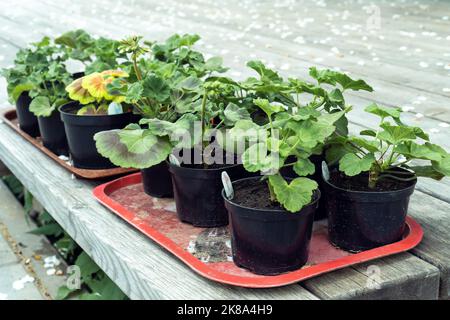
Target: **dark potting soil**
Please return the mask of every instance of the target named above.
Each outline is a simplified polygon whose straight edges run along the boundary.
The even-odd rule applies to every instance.
[[[255,180],[248,180],[241,182],[238,186],[234,185],[234,198],[231,200],[235,203],[244,207],[251,208],[259,209],[278,210],[285,210],[279,203],[272,202],[270,199],[270,194],[269,189],[267,184],[267,180],[262,181],[257,179]]]
[[[375,188],[369,188],[368,183],[368,173],[363,173],[356,176],[346,176],[343,172],[335,171],[330,173],[330,182],[334,185],[338,187],[346,190],[357,191],[381,192],[386,191],[393,191],[405,189],[414,184],[416,181],[403,181],[395,180],[391,178],[384,178],[378,181]],[[408,174],[401,177],[409,178]]]

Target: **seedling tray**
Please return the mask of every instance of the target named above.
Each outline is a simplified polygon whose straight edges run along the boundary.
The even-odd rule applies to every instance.
[[[150,197],[144,193],[140,173],[135,173],[101,185],[94,189],[93,194],[100,202],[120,217],[171,253],[197,273],[211,280],[235,286],[254,288],[265,288],[282,286],[294,283],[332,271],[360,263],[406,251],[416,246],[422,240],[423,232],[419,224],[411,218],[407,216],[407,226],[403,239],[398,242],[363,252],[353,254],[339,249],[331,245],[327,238],[327,225],[326,221],[315,222],[310,248],[309,262],[301,269],[275,276],[264,276],[254,274],[247,270],[237,267],[232,261],[228,227],[214,228],[199,228],[180,222],[177,218],[173,199],[161,199]]]
[[[11,109],[2,113],[2,119],[4,122],[6,124],[41,151],[60,165],[75,175],[75,176],[87,179],[101,179],[111,177],[118,176],[130,173],[137,171],[136,169],[118,168],[106,169],[82,169],[74,167],[54,153],[43,145],[40,137],[34,138],[29,135],[20,129],[18,122],[16,111],[15,109]]]

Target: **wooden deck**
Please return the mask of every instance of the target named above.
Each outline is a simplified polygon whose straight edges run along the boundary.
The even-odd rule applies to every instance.
[[[363,113],[363,107],[373,100],[384,105],[405,107],[407,122],[424,127],[434,141],[450,149],[450,3],[444,0],[396,1],[376,1],[377,8],[370,7],[371,0],[356,1],[350,0],[281,1],[231,0],[226,1],[198,0],[187,1],[169,0],[162,2],[154,0],[106,1],[33,0],[17,2],[2,2],[0,14],[0,66],[9,66],[18,48],[45,35],[57,35],[69,29],[82,28],[96,34],[119,38],[131,34],[141,34],[150,39],[162,39],[173,33],[199,33],[203,40],[199,48],[210,54],[224,56],[226,65],[232,68],[231,75],[244,78],[251,73],[244,65],[248,59],[262,59],[282,73],[307,77],[308,66],[330,67],[351,72],[354,77],[361,77],[374,87],[375,93],[352,93],[348,100],[356,106],[351,118],[353,129],[373,126],[375,119]],[[410,252],[345,269],[287,287],[268,290],[251,290],[224,286],[203,279],[99,205],[91,196],[92,183],[80,180],[73,180],[65,170],[57,166],[2,123],[0,127],[0,158],[50,212],[53,216],[122,289],[132,298],[189,299],[234,298],[313,299],[425,299],[448,298],[450,289],[450,179],[439,182],[422,179],[412,197],[410,214],[422,224],[425,234],[423,242]],[[374,265],[380,269],[380,276],[372,279],[368,267]],[[6,101],[3,78],[0,83],[0,100]]]

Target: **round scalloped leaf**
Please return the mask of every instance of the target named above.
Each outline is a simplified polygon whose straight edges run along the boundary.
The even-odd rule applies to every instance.
[[[300,176],[305,176],[314,174],[315,170],[315,167],[313,163],[308,159],[298,159],[296,163],[293,166],[293,170]]]
[[[342,157],[339,162],[339,170],[343,172],[348,176],[354,176],[366,171],[370,170],[372,164],[376,161],[374,155],[370,153],[371,154],[367,154],[362,158],[360,158],[356,155],[352,153],[348,153]]]
[[[48,98],[49,97],[39,96],[33,99],[30,104],[29,109],[34,115],[39,116],[45,117],[50,116],[54,109],[54,107],[52,107]]]
[[[276,196],[277,201],[282,204],[285,209],[291,212],[295,213],[301,210],[302,208],[310,203],[313,193],[318,187],[317,182],[307,178],[301,177],[293,179],[290,183],[286,182],[282,176],[278,175],[269,176],[269,182],[273,189]]]
[[[165,160],[172,151],[172,147],[167,138],[168,137],[155,137],[143,132],[149,130],[135,129],[126,129],[124,130],[117,130],[105,131],[97,133],[94,138],[98,152],[105,157],[109,158],[112,163],[121,167],[128,168],[137,168],[141,169],[148,168]],[[135,131],[125,133],[122,131]]]
[[[88,104],[93,102],[97,100],[92,96],[90,94],[86,89],[82,87],[82,84],[83,78],[79,78],[74,81],[65,88],[69,95],[70,99],[77,101],[78,101],[83,105]]]

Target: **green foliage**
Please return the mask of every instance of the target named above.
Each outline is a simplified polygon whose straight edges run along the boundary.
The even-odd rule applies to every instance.
[[[292,212],[297,212],[301,210],[304,206],[308,205],[311,201],[314,190],[318,189],[318,184],[313,180],[303,177],[296,178],[289,182],[287,182],[281,175],[278,174],[269,176],[269,182],[274,191],[278,201],[288,210]]]
[[[96,39],[83,30],[79,29],[77,30],[68,31],[55,39],[55,43],[63,47],[68,58],[80,61],[85,64],[85,74],[89,74],[117,68],[120,66],[119,60],[125,57],[125,54],[119,50],[120,42],[118,41],[102,37]]]
[[[233,105],[230,98],[236,98],[236,85],[223,83],[210,76],[213,72],[223,72],[222,60],[215,57],[205,60],[202,54],[192,49],[192,45],[200,38],[195,35],[174,35],[162,43],[152,43],[148,46],[141,45],[141,37],[134,37],[123,40],[120,49],[128,55],[134,76],[113,80],[107,87],[110,94],[119,94],[125,96],[125,102],[133,106],[135,111],[141,114],[144,118],[139,125],[135,124],[121,130],[108,131],[97,134],[95,138],[98,151],[117,165],[124,167],[147,168],[165,160],[173,148],[181,146],[177,138],[184,132],[192,133],[194,121],[202,121],[202,136],[214,125],[210,120],[218,116],[221,120],[221,125],[228,125],[239,119],[249,118],[248,112]],[[196,141],[180,142],[184,147],[193,147]],[[147,53],[151,54],[152,58],[146,57]]]
[[[2,180],[13,194],[14,194],[15,197],[19,199],[23,198],[24,194],[24,188],[21,182],[13,175],[12,174],[1,177]]]
[[[339,161],[339,169],[349,176],[354,176],[364,172],[369,172],[368,186],[374,188],[379,180],[388,178],[403,181],[415,180],[417,176],[424,176],[439,180],[443,177],[450,174],[449,165],[450,154],[438,145],[430,143],[428,135],[421,128],[405,125],[400,120],[401,108],[392,108],[371,104],[365,110],[380,117],[379,130],[362,130],[359,137],[351,136],[343,136],[335,137],[330,143],[330,147],[327,152],[327,159],[334,162]],[[429,165],[412,166],[410,161],[429,161]],[[413,172],[408,176],[395,168],[407,169]]]
[[[259,126],[259,130],[264,130],[266,134],[258,135],[263,138],[256,143],[249,146],[242,155],[242,161],[245,169],[250,172],[260,171],[263,175],[268,175],[269,190],[273,190],[275,197],[272,201],[277,201],[285,207],[288,211],[297,212],[311,201],[312,194],[317,187],[317,183],[303,176],[314,174],[315,168],[313,164],[308,158],[316,152],[316,148],[321,146],[336,130],[334,124],[344,115],[343,111],[333,113],[307,112],[293,113],[287,112],[285,107],[277,103],[271,103],[266,99],[257,98],[253,102],[267,115],[269,123],[263,126]],[[288,182],[278,172],[282,167],[292,165],[294,170],[300,177]],[[294,157],[297,161],[286,163],[287,157]]]

